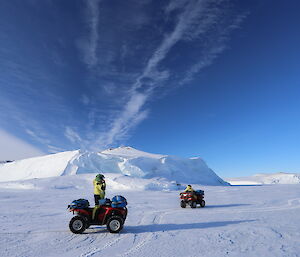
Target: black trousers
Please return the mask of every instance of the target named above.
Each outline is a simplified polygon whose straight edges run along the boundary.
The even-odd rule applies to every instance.
[[[95,205],[99,205],[100,195],[94,195]]]

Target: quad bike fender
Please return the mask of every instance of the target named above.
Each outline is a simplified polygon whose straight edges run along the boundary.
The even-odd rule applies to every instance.
[[[105,214],[105,217],[103,221],[103,224],[106,224],[109,218],[113,216],[117,216],[122,217],[123,220],[125,220],[127,215],[127,208],[125,207],[126,208],[118,209],[120,208],[115,208]]]
[[[77,213],[79,215],[84,215],[88,216],[89,214],[89,212],[87,210],[83,209],[70,209],[69,211],[74,213],[72,214]]]

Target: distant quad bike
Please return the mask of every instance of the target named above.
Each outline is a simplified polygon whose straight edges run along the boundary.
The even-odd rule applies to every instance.
[[[197,190],[193,192],[184,192],[180,193],[180,198],[181,200],[180,205],[182,208],[186,208],[187,205],[190,205],[191,208],[196,208],[198,203],[202,207],[206,206],[205,205],[204,196],[204,191],[202,190]]]
[[[93,208],[89,207],[89,203],[87,199],[82,199],[74,200],[68,207],[69,211],[76,215],[69,221],[69,227],[72,232],[76,234],[80,234],[84,232],[88,228],[92,225],[106,225],[109,232],[112,233],[119,233],[122,229],[127,216],[127,209],[126,207],[127,203],[126,199],[122,196],[116,196],[111,199],[113,200],[106,199],[100,200],[100,204],[97,208],[94,220],[93,217]]]

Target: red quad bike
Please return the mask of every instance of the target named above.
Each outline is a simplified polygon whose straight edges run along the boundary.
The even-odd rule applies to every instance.
[[[74,200],[68,207],[69,211],[76,215],[69,221],[69,227],[72,232],[76,234],[80,234],[84,232],[88,228],[92,225],[106,225],[109,232],[114,233],[119,233],[122,229],[127,216],[127,209],[126,207],[127,203],[125,197],[117,196],[124,199],[122,203],[113,202],[108,199],[105,199],[105,202],[100,205],[97,209],[95,214],[95,218],[93,219],[93,208],[89,206],[88,200],[82,199]],[[117,197],[116,195],[113,199]]]
[[[184,192],[180,193],[180,198],[181,200],[180,205],[182,208],[186,208],[187,205],[190,205],[191,208],[196,208],[198,203],[202,207],[206,206],[205,205],[204,196],[204,191],[202,190],[197,190],[194,192]]]

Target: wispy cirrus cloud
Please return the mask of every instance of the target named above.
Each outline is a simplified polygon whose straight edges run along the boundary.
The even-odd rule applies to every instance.
[[[6,17],[6,30],[0,34],[0,55],[1,59],[0,80],[1,87],[0,108],[4,110],[0,115],[4,128],[11,128],[15,123],[16,135],[21,131],[40,146],[52,152],[61,149],[72,149],[80,147],[97,149],[123,142],[133,133],[133,129],[150,115],[150,102],[180,86],[190,83],[201,70],[211,64],[226,48],[230,34],[244,19],[243,15],[232,8],[233,4],[227,0],[174,0],[162,3],[147,0],[139,1],[134,0],[120,1],[115,5],[110,1],[88,0],[78,2],[67,16],[61,14],[66,8],[51,1],[51,7],[37,3],[36,10],[50,10],[46,13],[32,12],[33,18],[22,23],[17,20]],[[29,37],[36,22],[52,29],[35,31],[35,37]],[[6,9],[12,11],[11,6],[7,4]],[[73,52],[79,50],[80,58]],[[7,12],[1,10],[2,17]],[[24,33],[18,33],[20,27]]]
[[[127,103],[124,108],[120,113],[120,114],[112,123],[108,130],[100,134],[96,142],[91,145],[92,149],[96,149],[103,148],[116,142],[126,138],[128,132],[146,118],[147,118],[148,111],[146,110],[141,111],[141,108],[147,100],[148,95],[136,92],[131,93],[130,99]]]
[[[35,101],[35,98],[41,98],[40,93],[36,88],[30,86],[22,88],[15,84],[12,88],[11,92],[5,91],[0,93],[0,129],[2,128],[7,131],[11,131],[12,135],[17,131],[20,135],[22,131],[25,139],[26,137],[28,141],[23,144],[31,145],[27,142],[35,143],[30,147],[43,150],[40,152],[54,152],[48,146],[55,144],[52,136],[49,135],[48,129],[58,128],[58,124],[55,124],[49,120],[48,115],[52,112],[59,113],[62,115],[66,115],[66,107],[57,96],[52,96],[52,93],[46,90],[44,92],[43,101],[51,104],[51,106],[42,106]],[[46,124],[41,119],[37,120],[36,115],[41,113],[47,121]],[[23,140],[16,137],[15,138],[14,142],[23,142]],[[14,93],[18,90],[23,93],[21,97],[16,93]],[[5,147],[5,144],[1,144],[0,148]],[[1,85],[5,84],[0,81]],[[22,77],[20,77],[20,81],[22,81]],[[67,148],[59,148],[63,150]],[[28,94],[28,97],[25,95]]]
[[[86,144],[85,140],[80,136],[78,132],[77,132],[72,128],[68,126],[65,127],[65,131],[64,133],[65,137],[69,139],[71,142],[76,144],[82,147],[83,149]]]
[[[172,30],[163,34],[161,42],[153,51],[140,74],[129,88],[125,97],[127,101],[107,129],[107,130],[99,134],[98,139],[94,145],[94,148],[106,146],[118,142],[136,126],[147,117],[148,111],[144,109],[146,103],[152,99],[156,88],[166,88],[168,91],[168,83],[175,71],[170,67],[163,65],[163,62],[167,60],[171,52],[179,42],[189,42],[198,41],[202,45],[201,50],[195,49],[201,53],[195,53],[201,58],[187,67],[174,87],[181,86],[191,81],[195,75],[199,73],[203,68],[212,64],[215,58],[226,49],[226,43],[232,30],[238,27],[244,18],[245,14],[239,14],[229,18],[223,5],[227,1],[219,0],[212,1],[204,0],[185,1],[178,0],[170,2],[166,7],[164,11],[166,21],[174,18],[175,22]]]
[[[217,29],[214,35],[209,38],[208,43],[203,47],[201,57],[197,63],[193,64],[186,72],[184,77],[179,81],[177,86],[182,86],[193,80],[194,76],[198,74],[201,70],[208,66],[212,64],[215,59],[224,51],[225,51],[227,47],[226,43],[230,38],[230,33],[235,29],[239,28],[239,26],[247,16],[247,13],[237,15],[226,27],[221,26]]]
[[[38,2],[33,6],[28,6],[27,2],[21,2],[17,9],[9,3],[1,5],[0,15],[1,19],[0,50],[0,128],[14,135],[18,135],[25,142],[32,143],[34,148],[41,149],[45,152],[52,152],[59,149],[68,149],[77,147],[69,143],[63,136],[65,124],[72,123],[78,119],[76,107],[77,95],[73,93],[74,83],[76,75],[73,71],[75,65],[72,57],[74,48],[69,44],[70,40],[74,43],[69,25],[77,27],[83,23],[76,24],[75,13],[69,12],[70,16],[60,16],[61,6],[52,1]],[[0,150],[5,149],[6,145],[0,144]],[[56,42],[64,42],[64,47]],[[13,19],[17,15],[19,19]],[[98,43],[93,41],[93,45]],[[28,16],[32,17],[26,20]]]
[[[79,41],[78,44],[82,51],[83,56],[83,60],[87,65],[90,68],[95,67],[93,66],[97,65],[98,60],[97,49],[99,38],[99,32],[98,28],[100,11],[99,6],[99,4],[101,0],[87,0],[86,3],[85,15],[86,19],[85,21],[89,32],[89,37],[84,39],[84,40]]]

